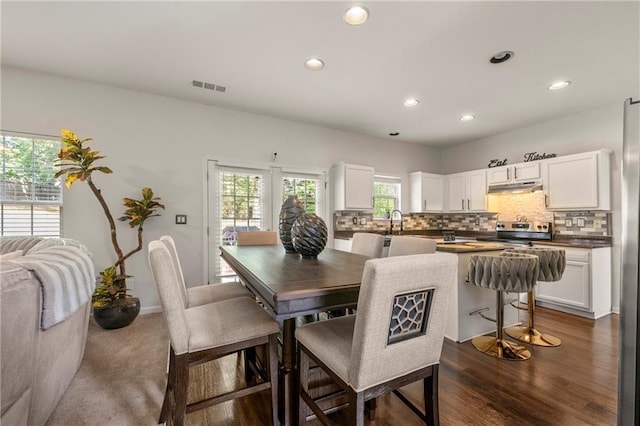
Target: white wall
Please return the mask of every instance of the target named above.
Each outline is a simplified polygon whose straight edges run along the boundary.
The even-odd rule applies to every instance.
[[[612,253],[612,300],[614,312],[619,312],[620,299],[621,225],[621,171],[623,132],[623,98],[619,103],[541,123],[490,137],[443,149],[442,154],[442,173],[449,173],[486,168],[490,160],[495,158],[508,160],[508,164],[523,162],[524,153],[535,151],[565,155],[596,150],[602,148],[611,149],[612,221],[613,242]]]
[[[403,205],[408,209],[408,173],[417,170],[438,172],[440,168],[440,150],[413,144],[406,144],[315,126],[220,108],[7,67],[3,67],[1,76],[2,104],[0,127],[4,130],[58,135],[62,128],[70,129],[82,138],[93,137],[92,147],[107,156],[103,163],[113,169],[114,175],[96,175],[93,181],[102,189],[115,217],[121,213],[121,197],[126,196],[138,198],[140,188],[147,185],[153,189],[167,207],[160,218],[154,218],[145,225],[145,243],[165,233],[173,234],[181,251],[186,281],[192,283],[202,282],[204,233],[203,228],[203,158],[210,157],[256,162],[271,162],[273,152],[278,152],[278,162],[316,168],[327,168],[340,160],[374,166],[380,173],[400,175],[403,179]],[[106,221],[98,204],[86,185],[76,183],[70,190],[65,190],[63,216],[64,235],[84,242],[94,254],[96,266],[101,270],[114,261]],[[127,272],[135,276],[132,287],[133,293],[141,298],[143,309],[159,305],[158,299],[147,265],[146,248],[127,262]],[[135,237],[126,224],[118,223],[123,247],[135,246]],[[178,213],[188,215],[188,225],[174,225],[174,216]]]

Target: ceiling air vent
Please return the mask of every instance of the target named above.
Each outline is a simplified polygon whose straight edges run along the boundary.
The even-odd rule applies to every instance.
[[[191,85],[191,86],[195,87],[219,92],[224,93],[226,92],[227,88],[226,86],[217,85],[213,83],[194,80],[192,80]]]

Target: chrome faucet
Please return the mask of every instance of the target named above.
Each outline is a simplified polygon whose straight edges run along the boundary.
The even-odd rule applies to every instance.
[[[400,232],[404,231],[403,230],[403,224],[402,213],[400,210],[396,209],[392,211],[389,217],[390,217],[390,234],[393,234],[393,225],[394,227],[393,221],[393,217],[394,213],[398,212],[400,215]]]

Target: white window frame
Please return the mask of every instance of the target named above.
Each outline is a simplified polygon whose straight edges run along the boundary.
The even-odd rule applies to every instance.
[[[63,234],[63,222],[62,218],[63,208],[63,189],[62,178],[57,179],[59,188],[58,199],[53,201],[39,200],[35,200],[35,186],[32,187],[31,199],[13,199],[7,198],[5,172],[6,165],[4,153],[0,159],[0,169],[2,172],[0,179],[0,184],[3,188],[0,203],[0,235],[5,236],[28,236],[61,237]],[[5,208],[12,206],[22,205],[30,207],[29,233],[23,233],[7,231],[8,226],[5,226]],[[57,232],[50,232],[40,233],[36,231],[38,229],[37,224],[36,211],[39,207],[50,206],[57,207],[57,216],[56,218],[58,223]],[[48,141],[55,142],[59,145],[61,144],[59,138],[55,136],[21,132],[8,131],[0,130],[0,136],[2,139],[2,149],[4,149],[4,139],[8,137],[12,137],[28,139],[32,139],[32,145],[36,141]],[[52,161],[57,161],[57,159],[52,159]]]
[[[374,191],[373,198],[374,208],[372,212],[374,220],[385,220],[389,217],[381,216],[375,216],[375,203],[376,199],[391,199],[395,200],[395,207],[389,211],[390,214],[393,209],[401,210],[401,204],[402,182],[400,177],[395,176],[379,175],[374,175]],[[376,194],[375,188],[378,183],[389,183],[398,185],[397,189],[397,193],[396,197],[384,196],[380,196]]]

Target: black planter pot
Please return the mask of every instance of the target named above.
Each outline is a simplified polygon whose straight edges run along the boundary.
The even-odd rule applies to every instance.
[[[93,316],[96,323],[104,329],[116,329],[128,326],[133,322],[140,312],[140,302],[138,297],[133,297],[126,300],[130,303],[121,306],[99,307],[93,307]]]

